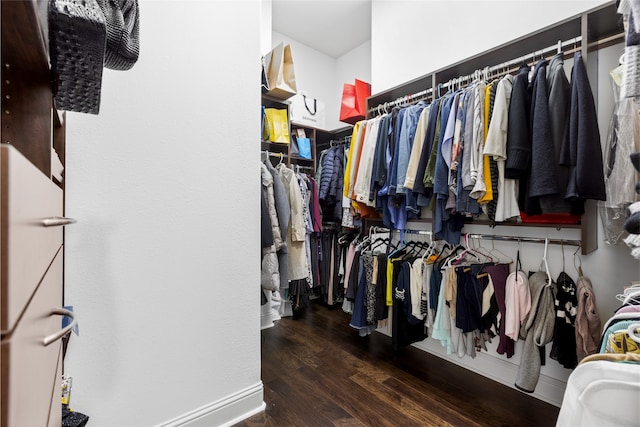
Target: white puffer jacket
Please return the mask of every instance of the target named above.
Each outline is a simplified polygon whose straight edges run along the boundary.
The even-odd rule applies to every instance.
[[[275,245],[271,245],[270,247],[264,248],[262,250],[261,280],[261,285],[263,289],[274,291],[279,289],[280,285],[279,265]]]
[[[273,188],[273,177],[265,165],[261,162],[261,175],[262,187],[265,197],[273,232],[274,244],[269,247],[262,249],[261,280],[261,284],[262,288],[272,291],[279,289],[280,285],[279,264],[276,250],[284,245],[282,238],[275,206],[275,202]]]
[[[265,165],[261,162],[261,169],[262,187],[264,192],[272,227],[275,249],[278,250],[285,244],[283,240],[278,220],[273,189],[273,177]]]

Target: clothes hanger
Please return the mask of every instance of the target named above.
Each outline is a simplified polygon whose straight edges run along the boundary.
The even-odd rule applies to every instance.
[[[399,253],[405,248],[406,244],[406,243],[403,239],[398,245],[398,246],[387,255],[387,258],[390,259],[397,255]]]
[[[372,252],[376,249],[383,245],[385,245],[385,246],[389,244],[389,238],[377,237],[374,241],[370,242],[369,246],[369,250]]]
[[[465,244],[463,252],[457,255],[454,260],[452,260],[454,266],[456,266],[462,261],[465,256],[465,255],[469,254],[474,256],[479,263],[481,261],[480,260],[477,256],[477,255],[471,252],[468,241],[468,233],[464,233],[464,238]]]
[[[623,303],[623,306],[631,304],[636,305],[640,305],[640,288],[637,284],[626,289],[623,294],[616,295],[616,299],[617,299]]]
[[[552,283],[552,279],[550,274],[550,270],[548,264],[547,256],[548,248],[548,239],[549,238],[545,237],[545,245],[544,249],[543,260],[547,276],[547,284],[544,286],[551,287]]]
[[[479,249],[483,249],[487,250],[482,246],[481,241],[483,240],[479,237],[475,237],[475,239],[472,237],[471,241],[472,243],[472,247],[475,252],[483,256],[490,262],[495,263],[496,261],[491,255],[489,251],[484,252]],[[478,244],[478,248],[473,244],[474,240],[476,240]]]
[[[429,245],[425,251],[424,252],[421,258],[423,263],[425,263],[425,259],[428,259],[432,255],[434,251],[437,246],[437,243],[433,240],[433,236],[430,232],[429,236],[430,240]]]
[[[579,277],[582,277],[583,275],[581,260],[581,259],[578,253],[581,248],[579,245],[578,247],[574,253],[573,255],[574,259],[574,267],[575,267],[577,272],[578,272]],[[580,265],[576,265],[576,259],[578,260],[579,264]]]
[[[498,261],[499,261],[504,264],[511,264],[515,261],[513,259],[504,253],[499,250],[500,249],[495,248],[495,240],[492,240],[492,248],[490,252],[488,253],[493,254],[496,252],[500,255],[501,255],[509,261],[505,263],[504,259],[500,259],[500,257],[498,257]],[[519,245],[519,240],[518,243]]]
[[[631,324],[630,324],[627,329],[627,333],[630,338],[634,341],[640,344],[640,335],[637,330],[640,330],[640,322],[636,322]]]
[[[442,250],[439,256],[438,267],[440,270],[444,269],[447,265],[450,259],[455,258],[460,251],[465,249],[462,245],[458,245],[454,247],[450,243],[446,243]],[[444,257],[441,258],[441,256],[444,252],[445,249],[450,249],[449,253]]]

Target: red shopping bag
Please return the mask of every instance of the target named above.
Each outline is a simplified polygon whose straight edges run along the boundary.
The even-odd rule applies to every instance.
[[[355,84],[345,83],[343,87],[339,120],[350,124],[354,124],[358,121],[365,119],[366,115],[366,100],[371,94],[371,85],[361,80],[355,79]]]

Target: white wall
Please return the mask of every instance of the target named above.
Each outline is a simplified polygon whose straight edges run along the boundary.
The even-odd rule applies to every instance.
[[[104,71],[100,115],[68,114],[66,213],[79,223],[66,229],[65,303],[74,306],[79,318],[81,336],[72,336],[65,365],[66,374],[73,376],[72,408],[91,416],[91,426],[222,425],[263,408],[263,394],[260,374],[259,286],[258,149],[260,91],[258,81],[260,66],[260,1],[140,1],[141,59],[130,72]],[[240,169],[240,165],[253,163],[257,168]]]
[[[561,2],[527,1],[500,2],[494,1],[471,2],[431,1],[380,1],[373,2],[372,20],[372,82],[374,93],[383,91],[452,63],[476,54],[606,2],[598,1],[565,1]],[[604,323],[620,304],[615,297],[631,281],[640,279],[640,263],[632,257],[626,245],[610,246],[602,241],[603,231],[598,219],[598,250],[589,255],[581,257],[583,271],[593,282],[600,315]],[[519,343],[514,357],[508,360],[495,352],[495,342],[489,351],[474,359],[443,355],[439,344],[430,338],[417,346],[508,385],[513,385],[520,357]],[[602,141],[604,141],[613,105],[607,72],[616,66],[622,47],[618,45],[603,50],[597,55],[589,54],[588,61],[598,61],[598,116]],[[534,396],[559,406],[570,370],[565,369],[556,362],[548,358]],[[560,230],[540,228],[504,227],[494,228],[465,225],[464,232],[552,238],[579,239],[578,230]],[[571,277],[576,278],[574,263],[574,247],[564,247],[564,258],[561,247],[550,245],[548,258],[551,274],[555,279],[564,268]],[[539,269],[544,245],[523,243],[520,247],[524,271],[535,271]],[[419,26],[404,26],[402,31],[394,30],[393,22],[403,22],[409,17],[423,16],[430,24]],[[495,247],[515,259],[517,244],[497,242]],[[469,23],[495,22],[496,18],[505,24],[491,26],[491,31],[485,31]],[[451,6],[466,13],[455,13],[455,28],[445,17],[450,15]],[[491,249],[491,243],[483,242],[484,247]],[[410,226],[416,228],[423,227],[415,224]]]
[[[271,41],[272,39],[272,0],[261,0],[261,11],[260,44],[260,51],[261,55],[266,54],[271,49],[272,45]]]
[[[375,0],[372,5],[372,83],[375,94],[431,72],[552,24],[588,9],[607,2],[602,0],[579,1],[575,0],[513,0],[503,1]]]

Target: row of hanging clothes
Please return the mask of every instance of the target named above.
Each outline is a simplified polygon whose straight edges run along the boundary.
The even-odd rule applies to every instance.
[[[541,59],[532,67],[523,62],[516,74],[491,79],[487,73],[476,72],[467,87],[450,83],[446,94],[441,94],[441,85],[436,90],[436,99],[431,102],[424,100],[412,105],[394,107],[375,117],[355,123],[344,172],[343,195],[355,214],[364,218],[381,216],[386,227],[403,230],[408,220],[419,218],[423,207],[429,207],[434,213],[434,230],[436,237],[457,245],[464,222],[485,213],[491,222],[522,221],[578,222],[586,199],[605,200],[602,156],[595,105],[582,56],[579,51],[575,54],[571,82],[564,71],[564,53],[560,52],[549,60]]]
[[[347,154],[351,140],[351,135],[341,139],[330,141],[329,147],[321,151],[319,157],[318,166],[316,172],[316,179],[319,184],[319,196],[323,217],[328,222],[341,224],[343,227],[354,228],[355,226],[348,201],[345,203],[343,194],[344,174],[344,168],[346,164]]]
[[[430,338],[439,342],[449,354],[473,358],[481,351],[487,351],[487,343],[498,339],[497,353],[510,359],[515,353],[515,342],[523,340],[520,368],[514,385],[525,392],[535,392],[541,366],[545,364],[545,345],[551,344],[549,357],[570,370],[584,357],[597,351],[597,342],[592,338],[599,333],[600,326],[592,284],[582,273],[581,267],[576,267],[579,276],[575,282],[564,269],[553,281],[546,261],[547,243],[539,271],[524,272],[517,252],[515,271],[509,272],[513,259],[495,248],[487,249],[480,244],[481,239],[464,234],[464,245],[454,245],[441,241],[426,242],[410,238],[395,244],[388,233],[376,234],[375,228],[373,234],[362,239],[353,239],[345,253],[343,310],[351,315],[350,326],[358,330],[360,336],[365,336],[384,326],[390,331],[394,350]],[[432,232],[405,230],[407,236]]]
[[[618,295],[621,303],[613,315],[604,323],[599,336],[593,337],[598,340],[597,352],[584,358],[569,377],[557,422],[557,426],[561,427],[578,425],[585,426],[601,426],[605,425],[626,426],[637,425],[640,418],[640,406],[638,402],[640,394],[640,284],[634,284],[626,289],[623,294]]]
[[[640,67],[640,19],[634,19],[632,8],[636,8],[636,14],[640,8],[637,3],[623,0],[618,3],[618,12],[622,17],[625,24],[625,47],[618,66],[609,72],[609,76],[614,97],[614,103],[605,146],[605,180],[607,200],[601,203],[599,211],[603,227],[605,241],[610,244],[625,243],[630,248],[631,254],[635,259],[640,259],[640,182],[638,173],[640,173],[640,84],[637,78]]]
[[[319,252],[318,235],[322,230],[322,219],[318,196],[318,186],[313,176],[301,172],[302,167],[295,166],[289,167],[284,163],[282,154],[263,151],[261,165],[261,232],[262,250],[261,273],[261,290],[262,304],[271,304],[272,318],[277,320],[284,316],[289,316],[308,305],[309,291],[319,280]],[[272,157],[278,159],[274,167]]]

